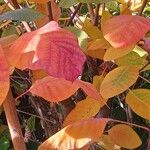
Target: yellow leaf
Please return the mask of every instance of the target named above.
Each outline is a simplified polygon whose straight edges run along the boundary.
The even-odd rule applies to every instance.
[[[116,125],[109,130],[108,132],[111,140],[116,144],[122,147],[129,149],[137,148],[138,147],[142,144],[141,140],[135,131],[130,127],[127,125],[119,124],[117,125]]]
[[[90,21],[90,20],[86,18],[84,22],[83,27],[82,29],[88,34],[91,39],[98,39],[103,38],[103,34],[102,33],[98,28],[99,27],[94,26]]]
[[[103,59],[103,57],[105,53],[105,52],[110,46],[110,44],[103,38],[101,39],[99,39],[92,41],[88,47],[87,52],[86,50],[86,54],[95,58]]]
[[[86,99],[81,101],[77,103],[75,108],[69,113],[65,120],[63,124],[63,126],[66,126],[75,122],[83,120],[88,119],[95,116],[99,111],[100,109],[100,107],[104,105],[101,101],[102,100],[97,101],[99,100],[94,100],[94,99],[87,97]]]
[[[110,135],[105,135],[103,134],[100,139],[98,143],[98,144],[106,150],[120,150],[120,146],[115,145],[111,140],[109,136]]]
[[[104,56],[104,61],[108,61],[116,59],[125,55],[132,51],[134,48],[133,44],[132,46],[130,46],[126,48],[122,48],[118,49],[111,47],[107,50]]]
[[[136,53],[132,51],[133,52],[131,52],[124,56],[115,60],[115,63],[119,66],[129,66],[138,67],[139,69],[143,67],[144,65],[148,63],[148,62],[145,58],[141,57]]]
[[[104,11],[102,12],[101,23],[101,28],[107,20],[109,20],[112,16],[108,11]]]
[[[107,74],[102,83],[100,88],[100,92],[103,98],[107,99],[117,95],[123,92],[129,88],[129,87],[135,83],[138,77],[139,71],[138,73],[138,68],[132,67],[122,66],[120,67],[119,67],[113,70]]]
[[[93,79],[93,84],[99,92],[100,89],[100,86],[103,80],[104,80],[104,76],[100,75],[102,76],[94,76]]]
[[[135,89],[137,90],[133,90],[129,92],[126,98],[126,102],[131,108],[135,113],[142,117],[146,119],[149,119],[150,121],[150,90],[148,89]]]
[[[39,146],[38,150],[55,150],[53,149],[65,150],[78,149],[83,147],[88,144],[89,144],[94,141],[98,141],[98,140],[102,134],[105,127],[108,121],[108,119],[100,119],[94,118],[96,119],[91,119],[75,123],[68,126],[64,128],[52,136]]]

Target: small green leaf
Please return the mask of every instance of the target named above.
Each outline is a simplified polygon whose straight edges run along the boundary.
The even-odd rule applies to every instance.
[[[7,11],[9,12],[3,13],[0,17],[0,21],[7,20],[14,20],[21,21],[25,21],[29,22],[37,19],[42,17],[44,16],[40,13],[30,8],[25,8],[21,9],[17,9],[12,11]]]
[[[35,130],[35,118],[36,117],[32,116],[27,120],[27,126],[31,132],[34,130]]]

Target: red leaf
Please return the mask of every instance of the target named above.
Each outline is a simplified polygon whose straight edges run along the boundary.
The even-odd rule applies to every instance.
[[[108,119],[100,119],[94,118],[96,119],[91,119],[75,123],[68,126],[64,128],[60,131],[58,132],[54,135],[50,137],[50,138],[40,145],[39,150],[51,150],[55,149],[66,150],[70,150],[77,149],[81,148],[90,143],[94,141],[98,141],[98,140],[102,134],[106,125],[108,121]]]
[[[9,90],[9,71],[6,61],[3,51],[1,45],[0,46],[0,105],[3,103],[6,97]]]
[[[46,71],[49,75],[60,78],[64,78],[72,81],[76,79],[80,74],[81,73],[83,64],[85,60],[85,56],[80,49],[78,43],[77,39],[74,35],[74,34],[64,29],[60,28],[56,22],[52,21],[43,27],[35,31],[28,33],[26,33],[19,38],[15,42],[10,48],[9,50],[8,61],[11,65],[16,67],[20,69],[24,69],[28,68],[33,70],[42,69]]]
[[[139,16],[123,15],[118,15],[120,16],[116,16],[111,19],[107,20],[103,26],[102,30],[105,38],[113,47],[117,48],[121,48],[126,47],[130,45],[135,44],[150,30],[150,19]]]

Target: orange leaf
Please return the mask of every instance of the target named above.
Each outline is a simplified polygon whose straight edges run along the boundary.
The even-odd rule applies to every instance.
[[[71,82],[66,80],[62,78],[55,78],[51,76],[48,76],[40,80],[37,80],[32,86],[29,90],[31,93],[41,97],[45,99],[46,100],[53,102],[61,101],[66,99],[70,97],[72,95],[77,91],[79,87]]]
[[[43,27],[35,31],[28,33],[26,33],[16,40],[9,50],[8,61],[11,65],[16,67],[20,69],[24,69],[28,68],[34,70],[42,69],[43,70],[51,76],[57,77],[60,78],[64,78],[72,81],[76,79],[81,73],[84,61],[85,61],[85,56],[81,50],[78,44],[78,41],[74,34],[64,29],[60,28],[56,22],[52,21]]]
[[[123,15],[118,15],[120,16],[116,16],[106,21],[104,25],[103,26],[102,30],[104,35],[104,37],[113,47],[117,48],[121,48],[126,47],[130,45],[135,44],[150,30],[150,19],[139,16]]]
[[[0,104],[1,106],[4,101],[6,97],[9,90],[9,71],[5,57],[1,46],[0,44]]]
[[[52,136],[43,143],[40,145],[39,150],[49,150],[56,149],[65,150],[69,150],[74,149],[81,148],[90,143],[98,140],[102,134],[106,125],[108,121],[108,119],[99,119],[95,118],[97,119],[91,119],[75,123],[64,128],[60,131],[56,133],[56,134]]]
[[[130,126],[121,124],[117,124],[119,125],[116,125],[113,127],[108,131],[110,139],[116,144],[122,147],[129,149],[137,148],[138,147],[142,144],[141,140],[137,134]]]

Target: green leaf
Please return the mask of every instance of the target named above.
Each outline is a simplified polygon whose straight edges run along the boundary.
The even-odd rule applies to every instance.
[[[36,117],[32,116],[27,120],[27,126],[31,132],[34,130],[35,130],[35,118]]]
[[[8,149],[10,145],[9,141],[6,137],[2,137],[1,139],[0,137],[0,150],[8,150]]]
[[[11,11],[7,11],[9,12],[4,13],[1,15],[0,16],[0,21],[7,20],[12,20],[21,21],[25,21],[29,22],[37,19],[42,17],[44,16],[40,13],[30,8],[24,8],[22,9],[18,9]]]
[[[77,36],[79,43],[80,47],[84,49],[88,48],[87,47],[87,43],[88,35],[87,35],[85,31],[84,33],[84,31],[79,29],[75,27],[66,27],[66,29],[72,32]]]

